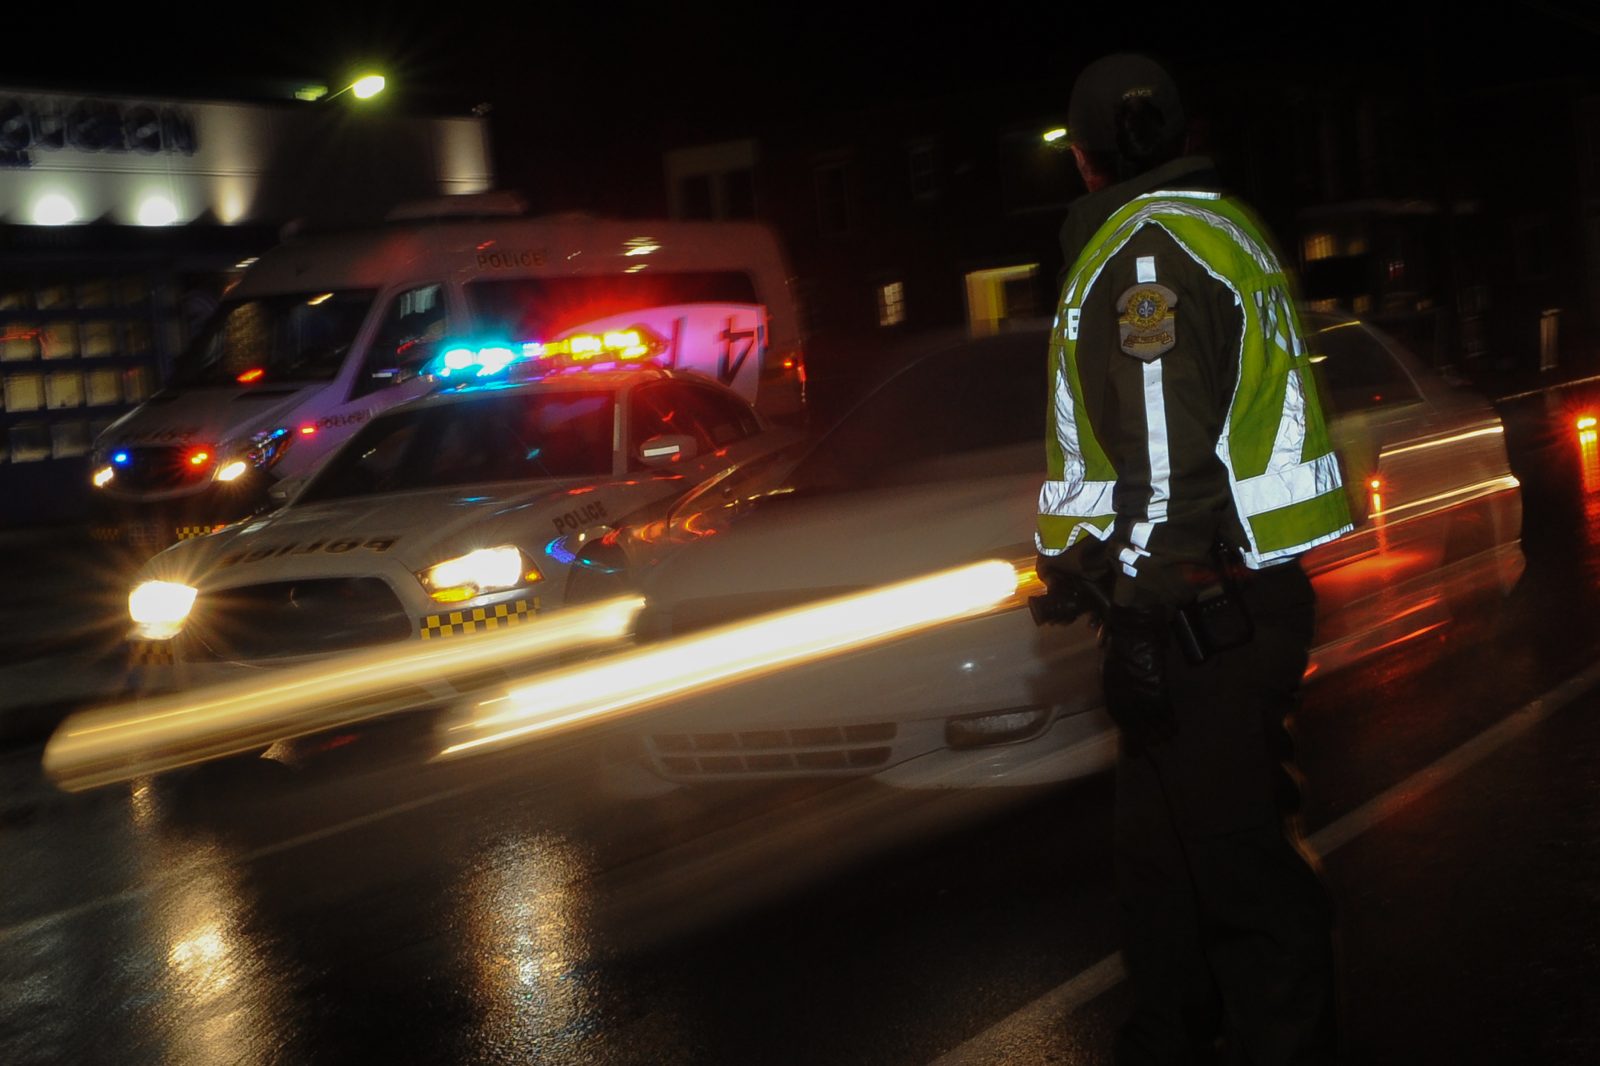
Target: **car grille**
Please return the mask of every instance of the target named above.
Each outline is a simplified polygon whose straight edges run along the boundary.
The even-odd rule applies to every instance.
[[[892,753],[889,744],[897,735],[897,726],[891,723],[725,732],[656,734],[646,737],[646,749],[658,772],[673,778],[701,778],[749,775],[848,774],[870,772],[887,764]]]
[[[116,488],[147,491],[176,488],[196,481],[211,474],[210,465],[196,466],[186,461],[186,449],[175,447],[121,447],[128,457],[128,461],[115,467]]]
[[[393,590],[382,579],[365,577],[286,581],[223,590],[200,596],[187,631],[193,635],[199,658],[251,660],[329,652],[403,640],[412,635],[413,625]]]

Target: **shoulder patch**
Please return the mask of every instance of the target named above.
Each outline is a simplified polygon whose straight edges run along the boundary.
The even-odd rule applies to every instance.
[[[1120,344],[1123,352],[1147,362],[1157,359],[1175,346],[1177,296],[1168,287],[1153,283],[1141,283],[1128,289],[1117,299],[1116,308],[1120,314],[1119,323]]]

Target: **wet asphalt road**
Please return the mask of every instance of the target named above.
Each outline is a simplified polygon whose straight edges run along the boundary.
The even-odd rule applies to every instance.
[[[752,1063],[1109,1062],[1109,1036],[1128,1004],[1125,984],[1073,1004],[1060,990],[1116,952],[1109,847],[1110,781],[985,795],[906,795],[869,785],[695,794],[627,804],[598,800],[594,756],[603,734],[462,763],[422,765],[405,734],[362,740],[294,769],[266,760],[221,764],[83,795],[58,794],[39,778],[36,740],[82,687],[112,683],[101,631],[21,647],[11,626],[13,662],[0,673],[0,873],[0,1063],[342,1063],[349,1062]],[[1578,395],[1553,394],[1506,408],[1513,462],[1525,484],[1527,575],[1515,594],[1355,669],[1311,684],[1295,730],[1310,787],[1306,829],[1360,828],[1326,855],[1325,872],[1339,910],[1345,1031],[1352,1063],[1600,1063],[1600,688],[1544,713],[1534,701],[1600,660],[1600,496],[1583,492],[1570,420]],[[1532,723],[1438,784],[1414,775],[1508,719]],[[1411,782],[1369,826],[1362,805],[1400,782]]]

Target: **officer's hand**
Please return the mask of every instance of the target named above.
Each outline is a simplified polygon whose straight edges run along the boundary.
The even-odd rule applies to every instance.
[[[1108,592],[1088,579],[1081,570],[1073,566],[1069,556],[1050,556],[1040,553],[1036,559],[1036,574],[1046,587],[1046,594],[1030,598],[1029,605],[1036,625],[1067,624],[1086,614],[1092,631],[1099,635],[1102,629],[1105,609],[1109,601]]]
[[[1177,729],[1166,678],[1166,660],[1172,638],[1169,612],[1165,609],[1113,605],[1107,613],[1104,636],[1106,654],[1103,673],[1107,710],[1129,740],[1140,746],[1158,743],[1171,737]]]

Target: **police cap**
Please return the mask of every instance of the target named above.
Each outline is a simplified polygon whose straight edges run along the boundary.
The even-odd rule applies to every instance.
[[[1147,56],[1121,52],[1098,59],[1082,71],[1074,83],[1068,110],[1068,135],[1071,143],[1094,153],[1123,154],[1126,150],[1126,115],[1131,109],[1141,113],[1142,140],[1164,145],[1180,143],[1185,127],[1185,118],[1175,82],[1164,68]]]

